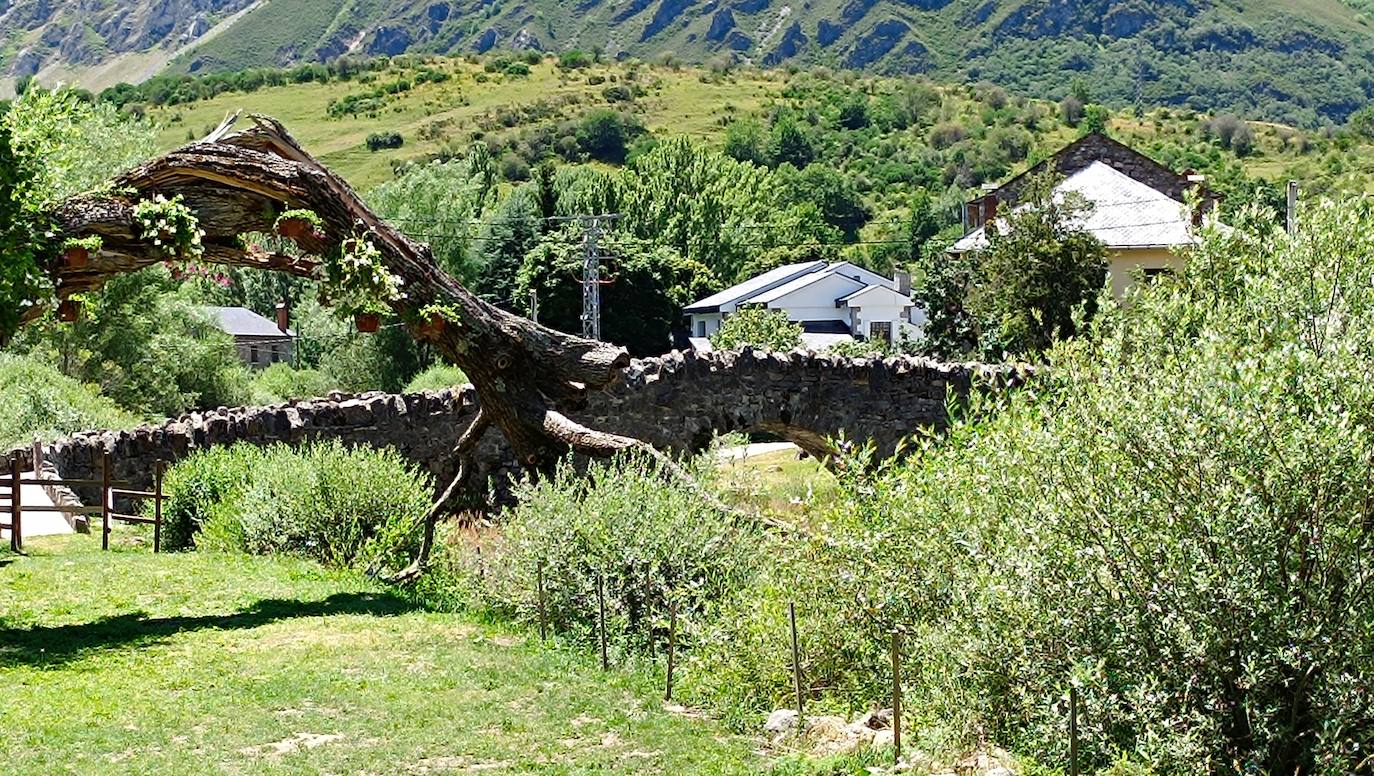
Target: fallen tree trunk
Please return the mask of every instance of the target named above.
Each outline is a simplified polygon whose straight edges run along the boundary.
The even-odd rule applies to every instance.
[[[179,198],[196,213],[203,236],[203,262],[269,269],[307,277],[318,276],[320,257],[363,232],[379,252],[385,269],[404,283],[405,297],[388,303],[415,337],[426,340],[465,371],[478,392],[484,420],[500,430],[524,467],[546,471],[570,451],[600,457],[647,445],[640,441],[587,428],[558,411],[588,392],[611,384],[630,361],[625,349],[550,329],[486,303],[438,268],[427,246],[410,240],[373,213],[344,181],[313,158],[275,120],[253,116],[253,128],[228,135],[232,117],[209,137],[150,161],[116,178],[108,193],[79,197],[60,205],[55,215],[62,237],[101,237],[101,246],[81,268],[57,267],[53,271],[59,298],[99,287],[114,275],[134,271],[169,259],[164,248],[147,239],[135,214],[136,203],[159,196]],[[241,234],[273,231],[275,216],[286,209],[309,209],[323,221],[318,233],[296,240],[305,256],[251,254],[240,240]],[[443,327],[425,326],[418,311],[438,304],[448,312]]]

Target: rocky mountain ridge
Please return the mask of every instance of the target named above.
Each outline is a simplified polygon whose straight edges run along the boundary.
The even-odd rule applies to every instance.
[[[194,73],[320,61],[347,54],[460,53],[522,48],[558,52],[576,48],[601,51],[610,56],[761,65],[822,65],[885,73],[930,73],[941,77],[991,81],[1038,96],[1060,96],[1075,78],[1092,84],[1100,100],[1236,109],[1256,116],[1312,124],[1324,119],[1339,121],[1374,96],[1374,29],[1359,9],[1335,0],[963,0],[346,0],[0,0],[0,71],[13,77],[69,72],[92,89],[110,85],[122,72],[108,61],[162,51],[170,70]]]

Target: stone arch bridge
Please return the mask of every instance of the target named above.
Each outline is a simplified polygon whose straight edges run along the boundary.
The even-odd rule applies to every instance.
[[[739,352],[681,353],[634,361],[612,387],[593,394],[568,414],[597,428],[641,438],[666,451],[687,452],[703,449],[717,432],[764,431],[794,442],[815,456],[828,453],[828,440],[841,435],[856,442],[872,441],[880,454],[891,454],[899,440],[924,427],[938,427],[946,423],[946,400],[964,396],[976,385],[1005,386],[1019,384],[1023,374],[1010,367],[942,363],[915,358],[855,359],[804,352],[785,354],[756,352],[747,348]],[[401,395],[375,393],[300,400],[269,407],[227,408],[190,414],[153,426],[124,431],[85,432],[44,446],[45,459],[66,478],[96,479],[103,451],[110,451],[113,478],[146,488],[156,459],[177,460],[198,449],[242,441],[259,445],[335,438],[349,444],[391,446],[445,483],[452,474],[451,448],[478,407],[474,389],[466,386],[450,390]],[[498,431],[490,430],[477,448],[470,486],[492,479],[499,490],[516,464]],[[22,449],[0,457],[5,468],[13,455],[26,461],[32,452]]]

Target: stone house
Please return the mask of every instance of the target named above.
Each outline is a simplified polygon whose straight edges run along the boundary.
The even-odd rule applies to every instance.
[[[277,363],[293,363],[296,334],[288,326],[289,313],[286,305],[278,304],[276,312],[277,321],[272,321],[247,308],[207,306],[200,308],[215,326],[233,338],[239,357],[248,367],[258,369]]]
[[[1115,295],[1123,296],[1138,270],[1146,276],[1180,270],[1184,262],[1177,249],[1196,243],[1197,229],[1214,209],[1219,197],[1208,190],[1203,177],[1187,173],[1178,173],[1137,151],[1105,135],[1094,133],[1079,139],[1046,160],[1001,185],[987,188],[983,195],[964,204],[965,235],[950,248],[950,255],[959,256],[986,247],[985,225],[1003,209],[1016,207],[1023,189],[1032,176],[1051,170],[1063,177],[1055,192],[1078,192],[1094,206],[1083,218],[1082,227],[1106,244],[1108,252],[1108,280]],[[1199,206],[1190,212],[1186,204],[1191,189],[1197,189]]]

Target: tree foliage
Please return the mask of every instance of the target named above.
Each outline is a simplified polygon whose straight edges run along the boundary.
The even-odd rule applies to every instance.
[[[712,347],[718,350],[729,350],[748,346],[758,349],[782,352],[789,352],[801,347],[803,330],[800,324],[792,323],[784,311],[772,311],[758,307],[744,307],[725,318],[721,326],[710,338]]]
[[[1032,353],[1046,350],[1053,341],[1075,335],[1083,316],[1091,316],[1106,276],[1106,249],[1100,241],[1081,227],[1078,220],[1092,205],[1076,194],[1055,195],[1056,178],[1041,175],[1028,183],[1017,206],[986,225],[987,247],[971,254],[973,279],[969,293],[968,310],[981,329],[979,338],[982,351],[994,357],[1004,353]]]

